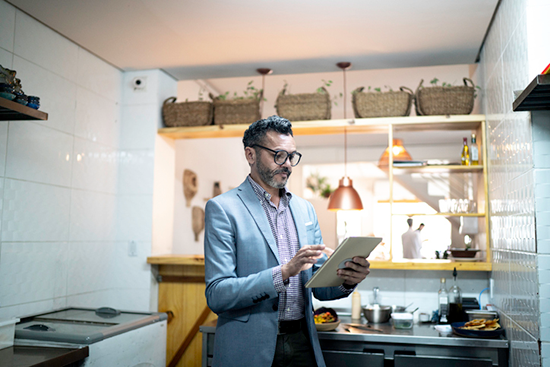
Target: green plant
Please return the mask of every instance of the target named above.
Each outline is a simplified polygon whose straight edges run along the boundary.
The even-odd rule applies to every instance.
[[[327,182],[329,178],[321,177],[319,173],[315,172],[308,177],[306,181],[306,185],[313,193],[321,196],[328,199],[334,190]]]
[[[332,80],[328,80],[322,79],[322,81],[323,85],[321,87],[317,88],[317,93],[321,93],[322,94],[326,93],[326,90],[322,88],[325,87],[329,87],[331,86],[333,82]],[[340,92],[339,94],[333,96],[331,100],[332,104],[333,102],[335,106],[338,106],[337,99],[343,97],[343,93]]]
[[[235,100],[242,99],[258,99],[262,92],[262,89],[258,89],[253,86],[253,81],[249,81],[246,88],[243,92],[242,96],[235,92],[234,93],[231,99]],[[221,100],[227,100],[229,96],[230,91],[226,91],[226,92],[218,96],[217,98]],[[268,100],[264,97],[262,97],[263,102]]]

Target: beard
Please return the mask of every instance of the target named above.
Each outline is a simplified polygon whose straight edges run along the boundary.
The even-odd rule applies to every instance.
[[[279,189],[283,189],[285,186],[291,174],[291,170],[286,167],[281,167],[271,171],[268,167],[263,165],[260,158],[257,162],[257,167],[259,175],[262,181],[268,185],[274,188]],[[286,173],[287,177],[282,180],[284,181],[278,182],[275,178],[275,176],[281,173]]]

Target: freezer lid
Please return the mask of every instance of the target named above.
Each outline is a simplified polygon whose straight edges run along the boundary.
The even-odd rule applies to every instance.
[[[116,335],[167,319],[167,315],[163,313],[152,313],[144,312],[122,311],[110,308],[89,309],[85,308],[69,308],[24,318],[16,325],[15,338],[82,344],[91,344]]]

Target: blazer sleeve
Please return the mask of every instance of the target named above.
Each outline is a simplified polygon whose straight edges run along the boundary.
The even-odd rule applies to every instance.
[[[208,307],[214,312],[218,314],[229,311],[235,311],[255,305],[262,301],[278,295],[274,287],[271,267],[239,278],[237,271],[237,264],[236,223],[230,219],[226,210],[217,200],[211,200],[206,203],[205,214],[205,235],[204,239],[206,296]]]

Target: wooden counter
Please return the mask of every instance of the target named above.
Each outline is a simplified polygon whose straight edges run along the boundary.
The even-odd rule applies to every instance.
[[[181,255],[169,254],[148,257],[147,262],[155,266],[159,283],[158,312],[166,312],[168,316],[167,345],[167,366],[171,367],[196,366],[201,366],[202,346],[201,338],[199,334],[199,326],[218,317],[207,307],[205,295],[204,268],[204,257],[197,255]]]

